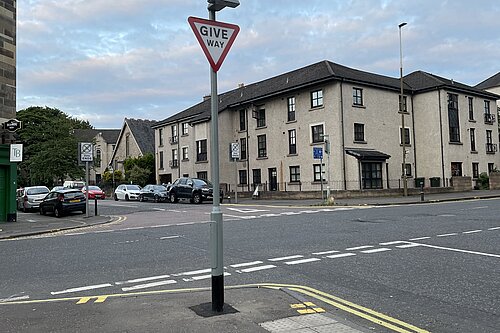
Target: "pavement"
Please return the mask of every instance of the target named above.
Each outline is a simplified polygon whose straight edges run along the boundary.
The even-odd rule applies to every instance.
[[[428,332],[423,328],[419,328],[325,293],[306,286],[293,286],[264,283],[255,285],[235,286],[225,286],[225,303],[223,312],[215,312],[211,310],[211,289],[158,290],[146,293],[131,293],[105,296],[106,302],[120,302],[119,312],[113,307],[108,311],[113,311],[111,316],[102,308],[96,310],[91,322],[85,322],[85,318],[81,318],[79,322],[68,322],[68,327],[61,326],[61,332],[78,329],[79,324],[90,330],[97,320],[99,331],[107,332],[140,331],[157,332],[294,332],[298,333],[317,332],[349,333],[372,332],[379,329],[383,331]],[[0,223],[0,241],[7,241],[22,237],[85,227],[111,222],[113,218],[109,216],[94,216],[74,215],[61,219],[54,218],[35,222],[30,219],[30,214],[19,214],[16,222]],[[500,198],[500,190],[477,190],[473,191],[431,194],[403,197],[371,197],[339,199],[334,202],[334,206],[387,205],[414,204],[479,199]],[[38,315],[57,311],[57,302],[98,302],[96,295],[96,299],[79,297],[46,302],[22,301],[6,302],[0,299],[0,307],[19,304],[11,314],[12,332],[20,332],[18,327],[28,327],[27,333],[35,327],[21,325],[37,325],[36,330],[51,331],[50,324],[42,321],[38,324],[30,318],[31,309],[39,303]],[[301,206],[318,206],[323,203],[319,200],[276,200],[242,199],[237,203],[251,205]],[[98,320],[98,316],[103,316],[104,323]],[[26,305],[26,314],[21,308]],[[3,331],[10,332],[8,327]]]

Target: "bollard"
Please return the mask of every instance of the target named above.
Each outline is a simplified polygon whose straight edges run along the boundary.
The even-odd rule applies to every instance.
[[[421,195],[421,201],[424,201],[424,196],[423,183],[421,186],[420,197]]]
[[[98,216],[98,210],[97,197],[94,198],[95,202],[95,216]]]

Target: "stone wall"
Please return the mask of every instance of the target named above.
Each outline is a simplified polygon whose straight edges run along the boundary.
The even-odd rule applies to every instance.
[[[451,187],[452,185],[454,191],[470,191],[473,189],[472,182],[472,178],[470,177],[463,177],[455,176],[451,178]]]
[[[489,176],[489,186],[490,190],[496,190],[500,189],[500,172],[491,172]]]

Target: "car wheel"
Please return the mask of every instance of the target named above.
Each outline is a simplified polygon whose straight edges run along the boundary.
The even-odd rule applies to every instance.
[[[54,210],[54,213],[55,217],[60,218],[62,215],[60,210],[57,206]]]
[[[202,202],[202,197],[200,193],[194,193],[193,196],[193,203],[197,204],[201,204]]]
[[[154,201],[155,203],[159,202],[159,196],[158,195],[154,195]]]
[[[42,207],[40,207],[40,215],[45,215],[46,213]]]
[[[173,203],[177,203],[178,201],[178,199],[175,193],[173,192],[171,193],[170,194],[170,202]]]
[[[84,214],[86,214],[86,209],[83,209],[82,212]]]
[[[140,202],[144,202],[144,196],[143,195],[139,195],[139,200]]]
[[[114,194],[114,200],[117,201],[119,200],[116,194]]]
[[[222,205],[223,201],[223,196],[220,196],[220,202]]]
[[[125,195],[125,200],[128,201],[130,200],[128,194]]]

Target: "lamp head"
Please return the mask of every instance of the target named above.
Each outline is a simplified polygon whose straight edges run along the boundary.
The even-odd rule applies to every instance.
[[[401,23],[397,26],[400,28],[401,28],[406,25],[407,25],[407,22],[402,22],[404,23]]]
[[[239,0],[207,0],[209,4],[208,6],[208,10],[213,11],[219,11],[226,7],[229,7],[234,8],[240,5]]]

